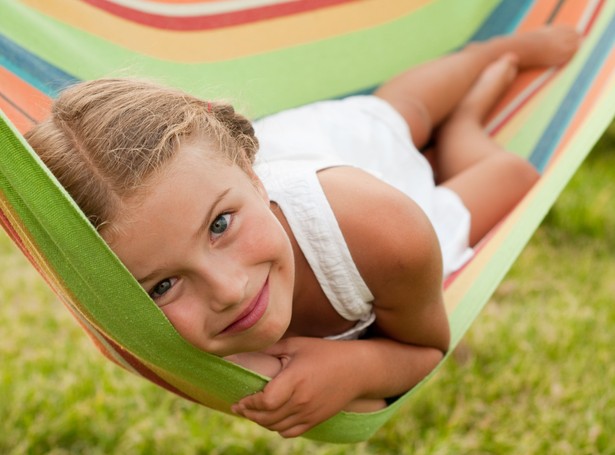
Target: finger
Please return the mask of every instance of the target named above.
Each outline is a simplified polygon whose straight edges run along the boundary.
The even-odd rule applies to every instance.
[[[278,388],[280,389],[266,387],[261,391],[244,398],[237,403],[240,409],[246,410],[265,411],[270,412],[279,409],[289,402],[292,396],[292,390],[290,389]]]
[[[247,410],[245,414],[245,417],[262,426],[272,431],[276,431],[285,437],[295,437],[310,429],[320,421],[306,413],[304,411],[279,418],[275,414],[256,411]]]
[[[296,413],[290,413],[277,411],[273,412],[250,410],[243,411],[242,416],[264,427],[273,431],[278,431],[285,430],[293,426],[303,422],[300,415]]]
[[[287,429],[282,431],[277,431],[281,436],[285,438],[292,438],[300,436],[306,432],[313,428],[314,425],[305,424],[301,424]]]
[[[279,428],[288,428],[289,426],[300,422],[299,417],[311,411],[304,406],[298,405],[291,401],[286,403],[282,406],[274,409],[265,409],[257,407],[247,407],[240,403],[233,407],[234,412],[259,424],[275,431]],[[286,423],[279,426],[282,422]]]
[[[296,392],[297,383],[292,373],[287,370],[282,372],[268,383],[262,391],[245,398],[239,402],[244,405],[246,409],[263,410],[273,411],[282,407],[292,400]]]

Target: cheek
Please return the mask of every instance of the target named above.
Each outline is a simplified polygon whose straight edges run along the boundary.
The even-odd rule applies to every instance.
[[[206,333],[204,325],[204,317],[197,305],[193,305],[188,301],[177,301],[162,307],[161,309],[167,318],[180,335],[188,341],[200,347],[205,348],[205,346],[199,346],[203,344]]]
[[[256,262],[287,262],[292,255],[292,251],[288,237],[285,231],[272,214],[262,214],[248,225],[248,234],[244,238],[244,244],[242,249],[245,255],[251,258]]]

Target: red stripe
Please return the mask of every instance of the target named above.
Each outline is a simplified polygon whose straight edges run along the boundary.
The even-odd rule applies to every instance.
[[[523,107],[544,87],[548,84],[555,75],[555,73],[543,81],[540,85],[536,86],[533,91],[528,94],[516,108],[512,111],[492,130],[491,134],[496,134],[503,126],[507,124],[510,119],[516,115],[519,110]],[[591,14],[590,19],[583,30],[580,32],[585,36],[587,36],[591,30],[604,4],[604,0],[601,0],[596,6]],[[531,82],[530,80],[527,84],[528,86]],[[533,81],[536,78],[532,78]],[[538,77],[537,73],[536,77]]]
[[[601,0],[598,5],[595,9],[590,19],[587,24],[586,28],[582,31],[584,36],[587,36],[592,28],[600,13],[604,5],[605,1]]]
[[[0,208],[0,223],[11,239],[30,260],[30,257],[21,239],[4,213]]]
[[[0,208],[0,224],[11,239],[17,247],[21,250],[24,255],[28,260],[40,274],[44,277],[46,282],[49,284],[49,281],[46,276],[38,265],[37,261],[33,257],[18,233],[14,228],[10,221],[3,211]]]
[[[121,357],[143,377],[155,384],[167,390],[176,394],[181,397],[194,402],[198,402],[194,398],[186,394],[163,379],[147,367],[137,358],[128,351],[103,334],[100,334],[117,354]],[[106,355],[105,348],[96,342],[97,347]],[[108,353],[106,357],[117,363]]]
[[[30,249],[23,241],[19,234],[3,211],[0,208],[0,225],[2,226],[16,246],[17,246],[50,288],[63,302],[64,300],[62,294],[66,292],[63,288],[59,289],[54,281],[42,267],[36,257],[31,253]]]
[[[239,25],[257,21],[261,21],[304,12],[350,2],[354,0],[304,0],[265,6],[226,13],[185,17],[178,17],[147,13],[127,7],[119,5],[108,0],[81,0],[86,3],[127,20],[156,28],[183,31],[207,30]]]

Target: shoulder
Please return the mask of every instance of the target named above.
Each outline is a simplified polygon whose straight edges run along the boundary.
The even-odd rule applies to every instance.
[[[438,240],[430,222],[422,210],[409,197],[374,177],[359,170],[350,168],[333,168],[319,174],[320,180],[357,268],[374,296],[373,306],[376,317],[375,329],[381,334],[401,342],[423,346],[432,346],[444,351],[448,348],[449,340],[448,322],[442,294],[442,259]]]
[[[441,256],[437,239],[431,223],[418,205],[406,195],[375,177],[359,169],[347,167],[338,167],[321,171],[318,175],[325,194],[332,208],[354,260],[361,274],[375,296],[398,281],[403,282],[417,290],[422,286],[425,280],[435,281],[440,288],[442,271]]]

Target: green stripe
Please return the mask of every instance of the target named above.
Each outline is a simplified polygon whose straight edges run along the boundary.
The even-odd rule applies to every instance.
[[[224,62],[186,64],[161,60],[138,54],[42,15],[16,2],[6,4],[0,17],[0,29],[13,40],[35,54],[43,56],[52,64],[80,79],[88,79],[119,74],[150,77],[206,97],[236,100],[247,107],[253,116],[259,116],[319,99],[336,97],[371,87],[403,69],[452,50],[465,41],[497,4],[497,0],[476,0],[472,2],[460,2],[456,0],[437,0],[413,13],[383,25],[360,31],[290,48]],[[357,55],[356,49],[361,49],[357,57],[349,60],[348,55]]]

